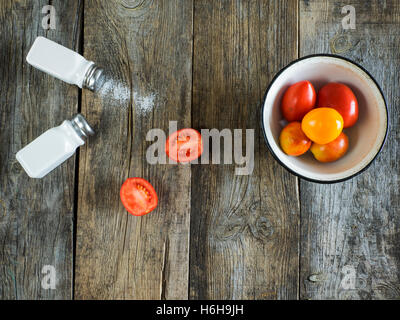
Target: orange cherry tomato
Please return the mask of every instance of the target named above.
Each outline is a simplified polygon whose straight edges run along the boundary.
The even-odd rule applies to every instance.
[[[316,159],[321,162],[330,162],[335,161],[342,157],[346,153],[348,149],[349,143],[347,135],[345,133],[341,132],[337,138],[331,142],[327,144],[321,145],[322,144],[313,143],[310,149]]]
[[[334,109],[330,108],[321,107],[312,110],[304,116],[302,122],[301,127],[306,136],[311,140],[316,143],[321,144],[326,144],[334,140],[339,136],[343,129],[343,119],[339,112]]]
[[[280,138],[280,144],[283,151],[287,154],[293,156],[298,156],[304,154],[310,148],[311,144],[311,140],[307,138],[307,137],[303,132],[301,128],[301,124],[298,122],[291,122],[281,131]]]

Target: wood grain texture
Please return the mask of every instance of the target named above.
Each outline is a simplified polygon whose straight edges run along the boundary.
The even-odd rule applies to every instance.
[[[400,150],[398,144],[400,135],[399,112],[399,89],[400,53],[398,48],[400,13],[400,3],[396,1],[350,1],[356,10],[356,30],[343,30],[341,22],[345,15],[341,13],[342,6],[349,5],[349,1],[336,1],[316,0],[314,1],[301,1],[300,19],[300,52],[302,56],[309,54],[332,52],[330,48],[360,64],[370,72],[381,86],[386,97],[390,113],[390,130],[385,147],[374,163],[367,171],[347,182],[331,185],[320,185],[301,181],[300,189],[301,197],[301,299],[400,299],[400,214],[399,187],[400,169],[398,161]],[[353,288],[343,284],[350,275],[355,274],[355,284]]]
[[[146,149],[154,142],[146,142],[146,135],[151,128],[159,128],[168,133],[169,121],[178,121],[178,127],[190,127],[192,48],[192,1],[125,1],[116,0],[112,1],[85,1],[84,44],[85,56],[105,67],[111,80],[97,93],[83,92],[82,112],[98,133],[80,153],[76,272],[76,299],[187,299],[188,293],[189,226],[190,210],[190,167],[173,165],[151,165],[146,160]],[[134,217],[125,211],[119,199],[119,189],[127,177],[142,177],[153,185],[160,199],[158,207],[154,212],[142,217]]]
[[[74,162],[73,158],[42,179],[30,179],[16,160],[15,155],[17,151],[48,129],[59,124],[76,112],[78,100],[78,88],[63,83],[29,66],[25,60],[28,50],[37,36],[44,36],[70,48],[78,49],[82,8],[79,0],[67,4],[63,1],[51,1],[57,12],[56,21],[56,29],[47,31],[42,28],[42,8],[48,1],[0,1],[0,21],[2,29],[0,33],[0,142],[1,146],[0,161],[0,299],[72,299],[72,241],[74,190]],[[42,269],[46,265],[55,266],[56,276],[56,290],[46,290],[41,287]]]
[[[400,110],[399,79],[400,53],[398,49],[400,4],[397,0],[355,0],[350,3],[356,10],[356,30],[343,30],[341,10],[349,1],[311,0],[218,0],[123,0],[51,1],[57,12],[56,30],[42,29],[42,7],[50,1],[0,1],[0,120],[0,299],[70,299],[73,295],[73,212],[77,210],[75,273],[75,298],[83,299],[400,299],[400,225],[399,168]],[[264,92],[275,73],[295,58],[314,53],[336,53],[357,61],[374,76],[384,91],[390,111],[390,130],[386,145],[372,166],[359,176],[347,182],[333,185],[321,185],[299,181],[280,167],[266,149],[259,126],[260,106]],[[75,177],[74,157],[41,180],[29,179],[15,159],[16,152],[47,129],[58,125],[78,110],[78,89],[35,70],[25,62],[26,55],[35,38],[41,34],[76,51],[83,47],[84,55],[107,69],[106,84],[97,92],[82,91],[82,112],[97,132],[79,152],[79,176]],[[168,134],[169,121],[178,121],[178,128],[191,127],[198,129],[255,129],[255,165],[251,176],[235,176],[236,164],[179,166],[147,163],[146,150],[153,142],[145,140],[149,129],[160,128]],[[133,217],[124,210],[119,199],[119,189],[125,178],[141,176],[155,185],[160,201],[157,210],[144,217]],[[43,265],[53,265],[57,273],[56,290],[44,290],[41,286]],[[354,270],[355,287],[347,290],[343,284]],[[84,35],[80,39],[84,17]],[[78,207],[73,207],[76,194]]]
[[[278,70],[297,57],[297,1],[215,1],[195,0],[194,22],[193,98],[192,115],[193,127],[197,129],[255,129],[254,171],[249,175],[235,175],[235,168],[242,165],[200,165],[192,167],[191,233],[190,242],[190,299],[296,299],[298,295],[298,273],[299,209],[297,179],[278,165],[266,148],[259,125],[260,107],[264,92],[269,82]],[[243,155],[245,150],[243,141]],[[243,140],[246,135],[243,131]]]

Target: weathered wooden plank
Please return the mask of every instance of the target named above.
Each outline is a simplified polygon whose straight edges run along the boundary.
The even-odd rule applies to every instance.
[[[51,1],[56,11],[56,29],[47,31],[42,28],[42,19],[46,16],[41,10],[49,1],[10,1],[0,2],[0,21],[1,25],[0,40],[1,47],[0,54],[0,142],[1,146],[0,165],[0,299],[70,299],[72,295],[72,268],[74,184],[74,159],[71,159],[42,179],[30,179],[15,159],[16,152],[47,129],[60,124],[63,120],[72,116],[77,110],[78,88],[63,83],[29,66],[25,60],[28,50],[37,36],[45,36],[68,47],[77,49],[79,44],[81,9],[80,2]],[[46,265],[54,266],[56,274],[56,289],[42,289],[41,282],[43,277],[42,268]]]
[[[278,165],[266,148],[259,125],[260,107],[265,89],[275,73],[297,56],[297,1],[200,1],[195,1],[194,21],[193,102],[192,111],[193,127],[199,129],[255,129],[254,171],[249,175],[235,175],[235,168],[243,165],[202,165],[192,166],[192,183],[190,257],[190,298],[197,299],[296,299],[298,295],[298,273],[299,209],[297,179]]]
[[[342,7],[349,4],[348,1],[314,0],[316,1],[301,1],[300,18],[300,52],[302,56],[309,54],[335,51],[361,64],[375,77],[385,93],[390,111],[390,131],[385,148],[371,167],[359,176],[347,182],[333,185],[319,185],[301,181],[301,231],[302,235],[301,248],[301,299],[400,299],[400,243],[399,186],[400,170],[398,160],[400,152],[398,145],[400,135],[399,110],[399,89],[400,53],[398,49],[400,14],[400,3],[396,1],[350,1],[356,10],[356,30],[343,30],[342,20],[346,15],[341,13]]]
[[[86,56],[104,66],[110,74],[110,79],[97,94],[83,92],[82,112],[95,127],[97,134],[87,145],[80,156],[76,270],[76,298],[111,299],[186,299],[188,294],[188,278],[190,198],[190,167],[171,165],[150,165],[146,160],[146,150],[153,142],[146,142],[146,133],[153,128],[159,128],[168,133],[169,120],[178,121],[178,127],[190,127],[192,46],[192,1],[125,1],[116,0],[112,1],[85,1],[84,51]],[[142,217],[134,217],[125,211],[119,199],[119,189],[126,177],[142,177],[152,183],[159,196],[159,206],[154,212]]]

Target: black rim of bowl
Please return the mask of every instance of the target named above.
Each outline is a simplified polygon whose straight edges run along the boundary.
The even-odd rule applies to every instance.
[[[270,152],[276,161],[289,172],[298,177],[311,182],[323,184],[330,184],[342,182],[350,179],[358,175],[366,170],[374,161],[381,151],[385,144],[388,133],[389,127],[389,113],[385,96],[381,88],[373,76],[363,67],[357,63],[347,58],[340,56],[332,54],[311,54],[313,55],[308,55],[295,60],[294,60],[283,68],[274,76],[266,90],[263,100],[261,108],[261,126],[265,142]],[[315,57],[330,57],[339,59],[344,60],[354,65],[366,73],[375,84],[379,91],[383,99],[385,105],[386,115],[386,129],[383,141],[382,141],[381,145],[376,153],[369,163],[361,169],[355,173],[347,177],[341,179],[335,180],[317,180],[306,177],[294,171],[285,165],[278,157],[274,152],[267,138],[263,118],[264,120],[265,101],[271,87],[279,76],[287,69],[297,62],[308,59]]]

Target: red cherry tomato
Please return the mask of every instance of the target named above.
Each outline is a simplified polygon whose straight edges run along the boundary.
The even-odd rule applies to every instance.
[[[177,162],[189,162],[200,157],[203,151],[203,147],[201,135],[197,130],[190,128],[186,128],[177,131],[171,134],[168,138],[166,144],[166,152],[169,158]]]
[[[156,208],[158,203],[158,198],[156,193],[152,185],[147,181],[141,178],[136,177],[134,178],[128,178],[123,184],[120,190],[120,197],[123,204],[127,211],[136,216],[141,216],[146,214],[150,212]]]
[[[291,122],[296,121],[301,121],[305,114],[306,114],[315,106],[316,100],[316,93],[314,88],[312,84],[308,81],[301,81],[292,85],[288,88],[284,94],[281,105],[281,109],[284,117],[287,121]]]
[[[343,84],[339,83],[330,83],[319,89],[318,96],[317,107],[328,107],[336,109],[340,113],[343,118],[344,124],[344,129],[353,126],[356,122],[358,118],[358,103],[356,98],[354,94],[351,89],[347,86]]]

